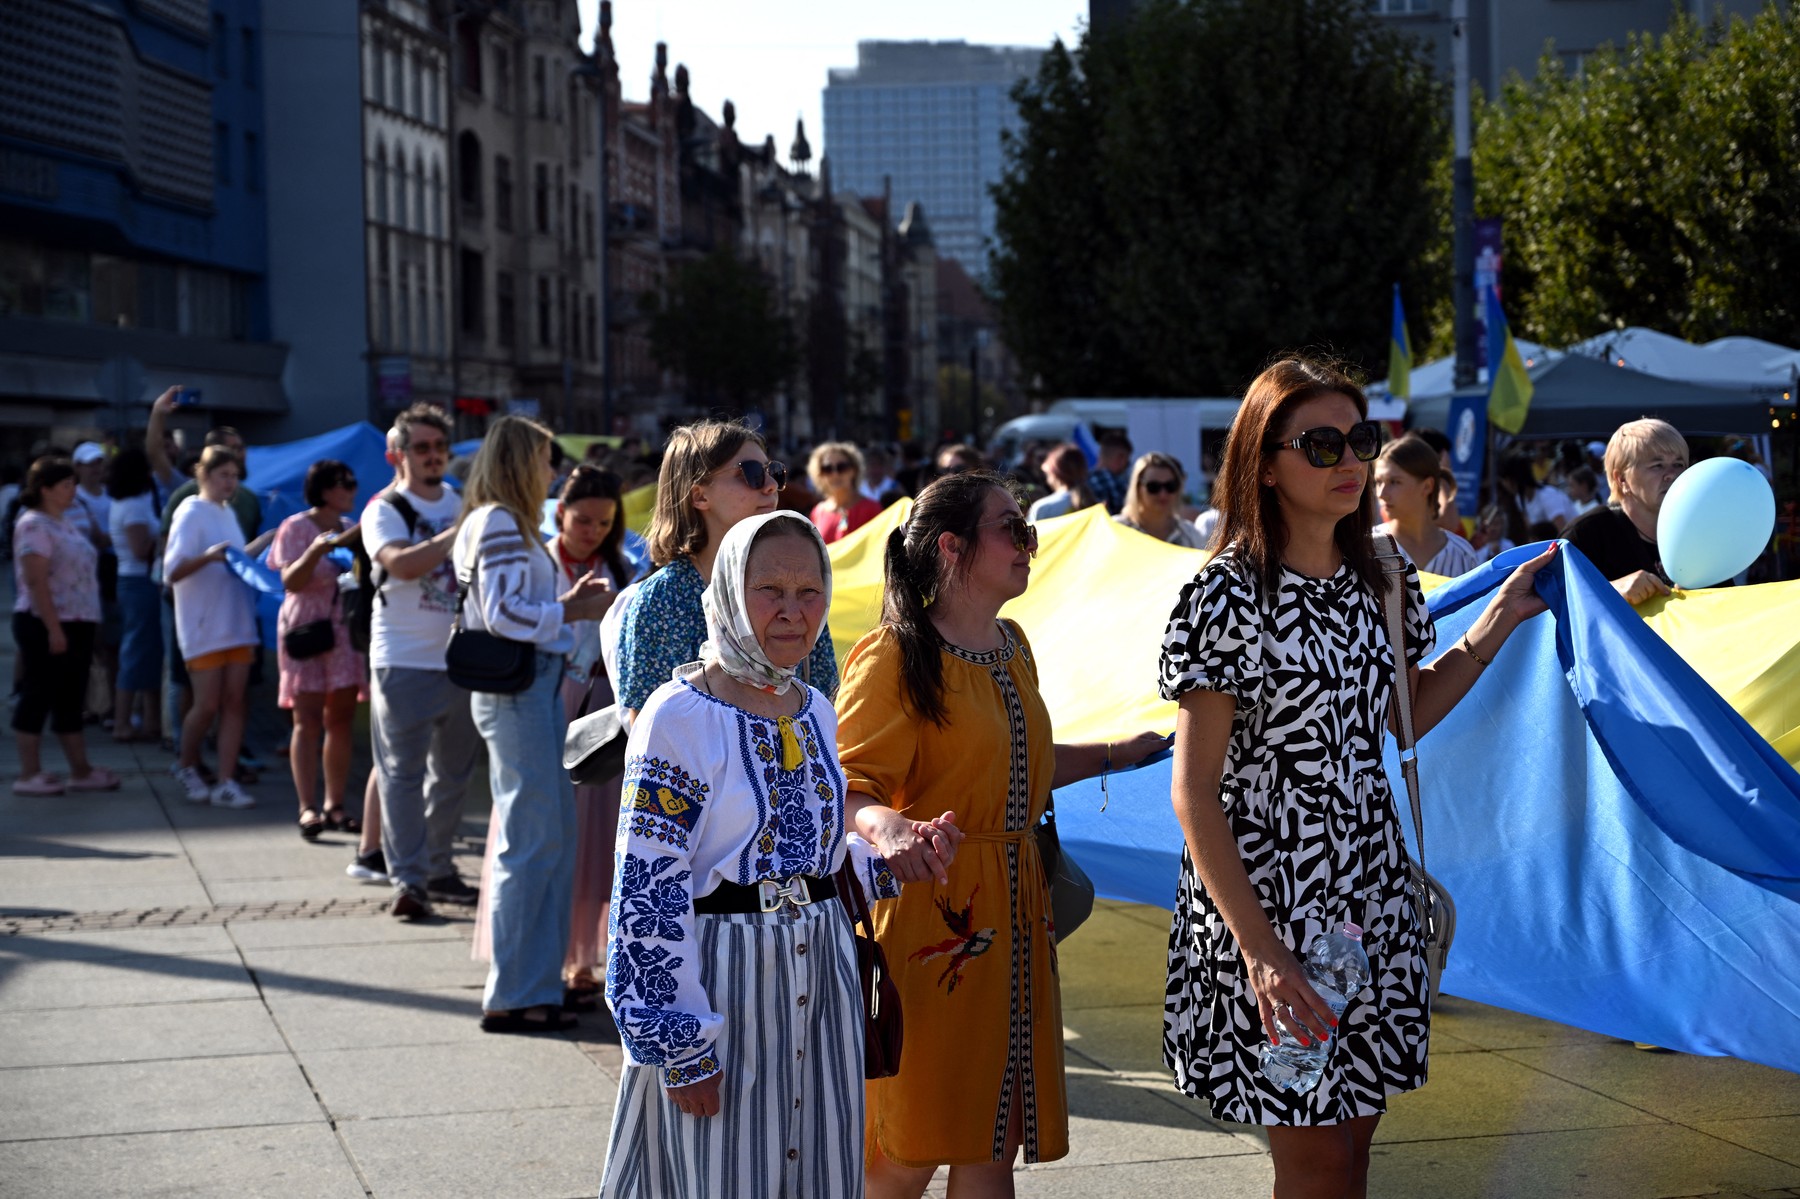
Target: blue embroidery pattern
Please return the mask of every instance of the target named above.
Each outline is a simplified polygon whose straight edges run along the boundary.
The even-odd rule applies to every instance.
[[[686,850],[689,836],[698,822],[701,806],[711,792],[709,787],[674,764],[658,757],[641,755],[628,760],[622,802],[626,810],[633,813],[632,829],[657,840]]]
[[[774,722],[739,715],[740,735],[748,739],[745,765],[764,802],[763,822],[752,845],[754,856],[751,860],[753,878],[780,878],[798,874],[821,873],[841,832],[834,814],[841,811],[842,796],[821,748],[816,726],[810,718],[795,721],[806,760],[794,772],[780,769],[778,735]]]
[[[683,870],[668,873],[678,862],[673,858],[658,858],[650,862],[629,853],[625,859],[619,891],[621,913],[618,926],[629,936],[678,943],[687,939],[681,920],[691,908],[686,884],[691,877],[691,871]],[[644,946],[633,941],[627,945],[628,951],[641,957]],[[644,984],[639,983],[639,991],[644,994]],[[670,967],[680,965],[677,959]],[[657,952],[669,952],[659,947]]]

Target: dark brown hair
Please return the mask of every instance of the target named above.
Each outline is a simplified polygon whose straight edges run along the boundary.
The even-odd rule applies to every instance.
[[[1285,428],[1291,411],[1309,399],[1339,393],[1352,400],[1361,418],[1367,418],[1368,404],[1362,389],[1336,364],[1291,355],[1274,362],[1252,381],[1229,432],[1214,497],[1221,516],[1215,544],[1229,548],[1272,594],[1279,585],[1282,557],[1290,535],[1274,488],[1263,484],[1263,469],[1279,437],[1299,432]],[[1370,594],[1380,594],[1380,574],[1370,542],[1372,523],[1367,501],[1337,523],[1333,536],[1342,556]]]
[[[37,509],[42,507],[43,492],[67,479],[76,478],[72,460],[59,454],[40,456],[30,465],[18,500],[23,507]]]
[[[894,632],[902,651],[903,698],[916,714],[942,727],[948,717],[943,695],[942,638],[928,617],[927,608],[935,601],[952,568],[939,552],[938,539],[949,532],[967,547],[975,543],[987,497],[995,491],[1012,494],[1011,484],[1002,476],[989,470],[969,470],[941,477],[931,483],[917,496],[907,522],[890,533],[885,550],[881,624]],[[968,569],[970,556],[964,554],[960,570]]]
[[[393,427],[400,431],[399,449],[409,449],[413,426],[420,425],[435,428],[444,435],[447,441],[452,437],[452,426],[449,418],[441,407],[421,401],[413,404],[394,417]]]
[[[615,515],[611,528],[598,547],[599,554],[621,587],[632,581],[632,571],[622,551],[626,528],[622,479],[613,471],[583,463],[573,470],[558,497],[559,504],[564,505],[588,499],[609,499],[615,502]]]
[[[1080,510],[1099,502],[1089,485],[1090,469],[1084,452],[1072,443],[1062,443],[1053,448],[1046,457],[1044,466],[1053,471],[1073,497],[1071,512]]]

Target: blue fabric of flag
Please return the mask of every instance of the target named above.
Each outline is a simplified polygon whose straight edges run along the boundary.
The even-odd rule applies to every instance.
[[[1800,1071],[1800,912],[1800,776],[1624,603],[1584,558],[1564,544],[1538,584],[1552,611],[1521,626],[1465,699],[1420,745],[1428,865],[1456,898],[1459,931],[1442,983],[1446,992],[1601,1033],[1699,1054],[1731,1056]],[[1173,898],[1182,837],[1170,807],[1171,766],[1167,762],[1111,776],[1105,813],[1097,779],[1061,789],[1055,799],[1062,842],[1108,897],[1168,906]],[[1435,591],[1430,598],[1440,647],[1453,647],[1512,568],[1544,547],[1524,546]],[[1394,745],[1389,741],[1388,769],[1409,843],[1413,838]]]

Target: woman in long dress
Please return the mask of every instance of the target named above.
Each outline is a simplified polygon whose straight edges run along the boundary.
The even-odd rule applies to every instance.
[[[1370,1142],[1389,1096],[1424,1084],[1429,1027],[1427,972],[1408,876],[1408,859],[1382,762],[1382,732],[1391,723],[1394,667],[1381,607],[1382,577],[1370,539],[1369,467],[1381,444],[1362,392],[1335,368],[1293,358],[1270,366],[1250,387],[1230,436],[1220,478],[1221,550],[1182,591],[1166,631],[1160,670],[1162,696],[1179,702],[1172,801],[1186,840],[1171,934],[1164,1051],[1179,1089],[1208,1101],[1218,1119],[1267,1126],[1278,1198],[1366,1194]],[[1515,570],[1459,644],[1420,670],[1433,645],[1433,629],[1413,569],[1407,569],[1404,620],[1417,734],[1422,736],[1450,711],[1521,621],[1546,609],[1533,584],[1554,549]],[[1298,958],[1313,938],[1344,920],[1362,925],[1374,982],[1336,1017],[1307,982]],[[1259,1074],[1259,1047],[1275,1040],[1277,1017],[1307,1038],[1337,1035],[1317,1088],[1298,1094],[1279,1089]]]
[[[648,696],[628,740],[606,992],[626,1054],[601,1191],[603,1197],[706,1199],[844,1199],[861,1193],[863,1035],[859,985],[848,923],[835,888],[848,879],[872,896],[896,894],[894,874],[858,839],[845,835],[844,781],[835,750],[836,722],[829,701],[796,674],[822,629],[830,595],[830,563],[816,529],[798,513],[778,512],[739,521],[719,544],[704,602],[708,635],[696,664]],[[953,856],[957,831],[943,820],[910,826],[947,859]],[[836,875],[848,852],[855,856],[852,870]]]
[[[898,1075],[869,1083],[866,1140],[870,1196],[919,1196],[939,1165],[948,1163],[953,1194],[1011,1195],[1013,1161],[1022,1149],[1027,1162],[1056,1160],[1069,1150],[1059,989],[1048,888],[1033,832],[1054,787],[1137,762],[1164,742],[1152,732],[1113,744],[1056,744],[1030,646],[1017,623],[998,619],[1000,607],[1026,590],[1038,537],[1003,478],[990,472],[968,471],[940,478],[921,493],[905,526],[889,534],[881,626],[860,640],[846,661],[838,737],[855,825],[912,888],[875,909],[876,930],[903,1001],[906,1035]],[[967,838],[954,865],[938,862],[912,822],[948,808]]]

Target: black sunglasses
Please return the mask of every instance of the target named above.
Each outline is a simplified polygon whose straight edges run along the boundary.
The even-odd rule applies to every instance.
[[[828,475],[854,471],[854,464],[847,461],[835,461],[837,462],[820,463],[817,469],[821,474]]]
[[[1179,489],[1179,483],[1174,480],[1146,480],[1141,483],[1142,490],[1151,495],[1168,494],[1172,495],[1177,493]]]
[[[734,464],[734,469],[740,472],[746,484],[753,490],[761,491],[767,479],[773,479],[775,487],[779,490],[785,487],[788,475],[788,470],[785,464],[776,461],[764,462],[756,460],[743,460]]]
[[[1290,440],[1271,444],[1268,448],[1272,450],[1291,448],[1304,450],[1309,462],[1317,468],[1336,466],[1342,459],[1346,445],[1359,461],[1367,462],[1375,459],[1380,450],[1381,432],[1379,424],[1374,421],[1362,421],[1353,425],[1347,433],[1334,427],[1327,426],[1307,430]]]
[[[986,522],[975,527],[979,529],[996,526],[1003,526],[1007,528],[1012,539],[1015,550],[1035,555],[1038,548],[1038,534],[1036,525],[1028,522],[1023,516],[1014,513],[995,521]]]

